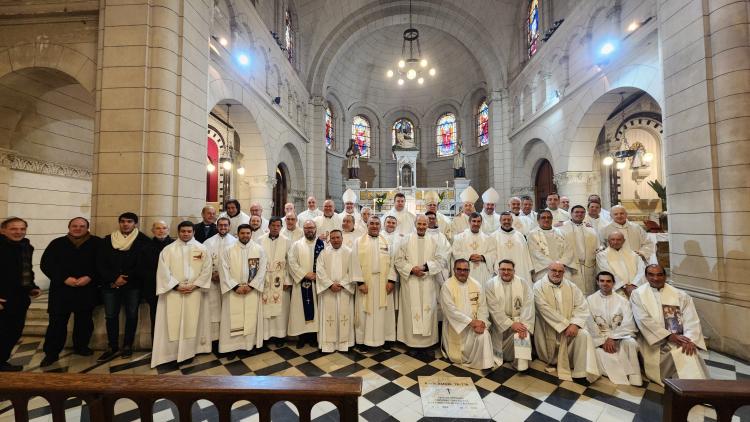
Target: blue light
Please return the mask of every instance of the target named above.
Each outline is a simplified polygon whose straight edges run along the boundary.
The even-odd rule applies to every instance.
[[[245,66],[249,65],[250,61],[249,57],[246,54],[242,53],[237,56],[237,60],[240,65]]]
[[[607,42],[602,45],[602,46],[599,51],[601,55],[606,56],[610,54],[615,51],[616,47],[615,46],[612,42]]]

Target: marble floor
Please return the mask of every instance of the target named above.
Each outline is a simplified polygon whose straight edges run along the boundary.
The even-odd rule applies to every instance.
[[[642,387],[616,386],[603,377],[590,385],[561,381],[544,371],[544,365],[538,361],[533,362],[527,374],[518,374],[506,365],[491,371],[477,371],[454,365],[441,358],[424,361],[408,356],[402,345],[389,352],[362,354],[356,352],[325,354],[309,347],[297,350],[291,342],[285,348],[272,345],[232,359],[211,354],[200,355],[188,364],[150,368],[150,354],[146,352],[135,353],[131,359],[116,358],[109,362],[97,363],[94,357],[73,356],[67,349],[56,364],[42,369],[39,364],[43,357],[41,338],[29,337],[21,340],[14,353],[11,363],[24,365],[26,371],[42,372],[158,374],[213,375],[344,376],[359,376],[363,378],[363,395],[359,400],[360,421],[424,421],[417,377],[433,375],[472,377],[492,420],[515,421],[661,421],[663,388],[655,384],[647,384]],[[720,379],[750,379],[750,365],[712,351],[707,362],[713,378]],[[200,401],[193,405],[193,421],[214,421],[218,419],[215,408],[209,401]],[[52,421],[46,401],[36,397],[29,403],[30,417],[33,422]],[[116,421],[136,421],[138,416],[134,402],[119,400],[116,407]],[[275,422],[297,420],[294,406],[280,401],[273,407],[272,418]],[[68,421],[89,420],[86,405],[75,399],[69,399],[66,414]],[[233,408],[232,421],[256,421],[257,413],[251,404],[239,402]],[[320,403],[312,410],[315,421],[338,421],[338,411],[329,403]],[[173,421],[176,410],[170,402],[161,400],[154,405],[154,421]],[[715,419],[715,411],[704,407],[695,407],[690,413],[690,421],[709,421]],[[0,422],[13,421],[13,412],[9,402],[0,402]],[[750,421],[750,405],[740,409],[734,419],[738,421]]]

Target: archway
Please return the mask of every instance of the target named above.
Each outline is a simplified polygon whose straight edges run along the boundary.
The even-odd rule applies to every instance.
[[[554,172],[551,163],[547,160],[543,158],[538,165],[535,178],[535,186],[534,190],[535,194],[535,203],[538,209],[544,209],[547,207],[546,202],[548,194],[557,191],[554,182]]]
[[[284,163],[280,163],[276,168],[275,177],[275,183],[273,191],[273,216],[282,216],[284,211],[284,206],[287,202],[289,184],[288,186],[289,177],[287,167]]]

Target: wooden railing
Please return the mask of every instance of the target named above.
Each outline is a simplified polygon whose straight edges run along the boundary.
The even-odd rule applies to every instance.
[[[665,393],[663,401],[663,422],[683,422],[687,420],[688,414],[693,406],[706,404],[711,406],[715,409],[718,422],[730,422],[736,410],[744,405],[750,405],[750,381],[715,380],[665,379]]]
[[[237,401],[246,400],[252,403],[258,411],[260,421],[270,421],[272,407],[276,402],[287,401],[295,404],[302,422],[310,421],[312,408],[317,402],[329,401],[338,408],[341,421],[358,421],[358,398],[362,393],[362,379],[358,377],[290,377],[268,376],[205,376],[74,374],[36,373],[5,373],[0,384],[0,400],[10,400],[13,405],[16,422],[28,421],[28,401],[35,396],[43,397],[49,402],[54,422],[65,421],[65,402],[68,398],[75,397],[84,401],[88,405],[91,422],[109,421],[113,420],[115,403],[121,398],[130,399],[138,406],[141,421],[153,422],[153,404],[160,399],[171,400],[178,408],[180,422],[191,422],[191,406],[200,399],[210,400],[217,409],[220,422],[230,422],[232,405]]]

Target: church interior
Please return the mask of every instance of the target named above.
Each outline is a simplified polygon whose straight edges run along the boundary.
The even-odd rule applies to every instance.
[[[688,295],[694,303],[707,348],[703,356],[711,380],[750,381],[750,278],[743,273],[750,268],[750,195],[750,0],[0,0],[0,219],[19,217],[27,222],[35,282],[42,294],[31,300],[21,337],[7,362],[31,373],[174,375],[248,376],[363,377],[359,421],[460,420],[426,415],[418,377],[470,377],[491,420],[658,421],[665,415],[665,386],[644,379],[643,386],[618,385],[603,377],[593,382],[562,381],[535,358],[524,373],[507,364],[479,370],[450,362],[436,346],[434,356],[413,355],[402,341],[375,353],[346,352],[322,353],[316,346],[272,343],[234,354],[203,353],[188,361],[151,367],[152,328],[146,303],[141,304],[132,357],[102,361],[64,349],[54,364],[42,367],[51,278],[39,267],[48,244],[68,233],[68,221],[80,216],[90,221],[90,233],[102,237],[116,231],[123,212],[137,213],[139,230],[150,237],[153,224],[163,221],[177,240],[181,221],[200,222],[206,205],[223,214],[230,199],[236,199],[245,213],[259,204],[264,221],[308,209],[308,197],[316,197],[318,209],[330,198],[338,214],[348,202],[381,218],[395,211],[399,192],[410,214],[423,214],[437,193],[437,212],[449,220],[462,217],[467,188],[477,192],[476,212],[486,209],[484,192],[494,188],[497,214],[507,210],[511,198],[531,197],[534,211],[545,210],[550,193],[588,210],[591,194],[599,195],[602,210],[623,207],[630,222],[642,228],[654,248],[650,263],[662,266],[671,285]],[[90,347],[99,354],[108,347],[104,311],[96,307]],[[64,403],[66,420],[95,420],[85,402],[72,396]],[[52,421],[52,411],[45,397],[29,400],[27,421]],[[262,420],[253,403],[237,401],[232,407],[231,421]],[[193,420],[220,421],[215,404],[201,399],[191,409]],[[115,405],[115,421],[139,421],[138,405],[122,398]],[[160,399],[153,406],[153,420],[179,420],[176,404]],[[312,407],[312,421],[340,420],[339,409],[327,401]],[[305,420],[290,402],[275,403],[271,420]],[[716,408],[696,405],[689,413],[688,421],[717,421]],[[14,405],[0,400],[0,421],[14,420]],[[750,420],[750,402],[745,401],[730,420]]]

